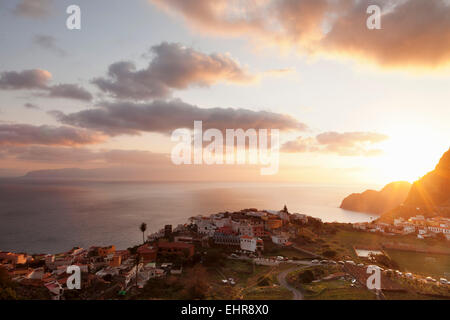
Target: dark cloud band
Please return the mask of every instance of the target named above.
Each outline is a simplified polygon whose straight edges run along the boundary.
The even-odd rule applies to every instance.
[[[98,143],[102,142],[106,139],[104,135],[88,130],[75,128],[64,126],[52,126],[44,125],[38,126],[26,124],[0,124],[0,146],[11,145],[52,145],[75,146]]]
[[[223,131],[228,128],[259,129],[304,130],[308,127],[306,125],[287,115],[264,111],[255,111],[244,109],[220,108],[201,108],[186,103],[180,100],[156,101],[148,104],[126,103],[106,103],[101,107],[68,114],[57,111],[52,112],[61,123],[101,131],[112,136],[123,134],[137,135],[141,132],[155,132],[167,134],[178,128],[192,128],[194,121],[199,120],[203,121],[204,128],[215,128]]]
[[[80,86],[75,84],[59,84],[51,86],[49,83],[52,77],[51,73],[45,70],[37,69],[33,69],[29,70],[25,70],[20,72],[12,71],[8,71],[0,73],[0,89],[7,90],[35,90],[44,93],[45,96],[55,98],[65,98],[86,101],[91,101],[93,98],[92,94]]]

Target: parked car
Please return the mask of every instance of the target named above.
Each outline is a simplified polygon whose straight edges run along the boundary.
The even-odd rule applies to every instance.
[[[319,260],[317,259],[315,259],[311,261],[313,264],[319,264]]]

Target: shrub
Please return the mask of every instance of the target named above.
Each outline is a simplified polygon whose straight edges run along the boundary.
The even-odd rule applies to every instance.
[[[299,272],[298,278],[297,278],[299,282],[303,284],[310,283],[315,279],[314,277],[314,273],[310,270],[306,270],[300,273]]]
[[[322,255],[328,258],[334,258],[336,255],[337,254],[336,251],[332,250],[327,250],[325,251],[321,254],[324,254]]]

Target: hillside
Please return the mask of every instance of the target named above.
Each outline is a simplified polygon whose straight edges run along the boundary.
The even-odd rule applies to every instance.
[[[409,193],[403,205],[383,215],[381,219],[391,219],[398,216],[409,217],[418,214],[426,216],[433,216],[438,215],[450,217],[450,148],[441,158],[435,169],[424,176],[413,184]]]
[[[406,206],[420,207],[429,211],[442,206],[448,206],[450,198],[450,150],[443,155],[435,169],[414,183],[408,196],[405,202]]]
[[[394,182],[387,185],[380,191],[371,190],[367,190],[362,193],[355,193],[350,195],[343,200],[340,208],[353,211],[381,214],[397,207],[404,202],[412,185],[408,182],[401,181],[399,182]]]

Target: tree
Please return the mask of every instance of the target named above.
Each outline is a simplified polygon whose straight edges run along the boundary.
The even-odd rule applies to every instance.
[[[332,250],[327,250],[325,251],[321,254],[324,254],[322,255],[328,258],[334,258],[336,255],[337,254],[336,251]]]
[[[208,252],[203,258],[203,265],[210,268],[214,268],[222,266],[224,262],[224,260],[222,252],[218,249],[212,249],[208,251]]]
[[[205,299],[207,295],[209,287],[204,275],[206,272],[205,268],[200,265],[196,265],[196,266],[189,270],[187,273],[184,289],[182,292],[183,299],[191,300],[198,299]]]
[[[140,231],[141,231],[143,235],[142,234],[143,238],[143,244],[145,244],[145,232],[147,229],[147,224],[143,222],[140,226]]]
[[[288,210],[286,205],[284,205],[283,211],[287,213],[288,213]]]
[[[305,270],[305,271],[299,274],[298,277],[298,281],[303,284],[310,283],[314,280],[314,273],[310,270]]]
[[[17,295],[14,289],[14,284],[11,280],[6,269],[0,267],[0,300],[15,300],[17,299]]]

